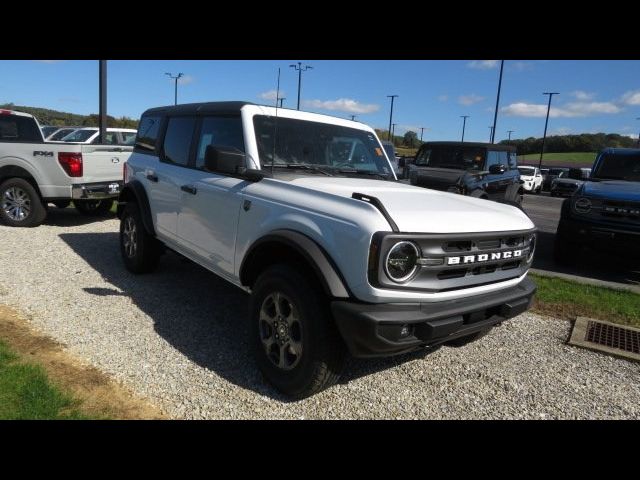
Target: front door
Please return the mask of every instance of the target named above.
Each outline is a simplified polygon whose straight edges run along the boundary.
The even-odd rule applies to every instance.
[[[182,243],[199,257],[213,270],[223,276],[231,276],[234,272],[235,247],[238,219],[242,205],[242,190],[248,181],[207,171],[204,160],[206,147],[212,145],[234,147],[244,152],[245,149],[240,116],[208,116],[202,118],[197,138],[194,168],[188,169],[186,182],[181,187],[181,207],[178,216],[178,234]]]

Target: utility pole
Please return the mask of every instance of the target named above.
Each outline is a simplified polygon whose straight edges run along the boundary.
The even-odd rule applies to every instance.
[[[508,133],[508,140],[510,143],[511,139],[511,134],[515,131],[513,130],[509,130]]]
[[[420,127],[421,131],[420,140],[421,144],[423,140],[423,133],[425,129],[425,127]]]
[[[394,99],[400,95],[387,95],[388,98],[391,98],[390,116],[389,119],[389,140],[391,140],[391,135],[392,135],[391,131],[392,125],[393,111]]]
[[[280,102],[279,108],[282,108],[283,106],[283,101],[287,98],[285,97],[281,97],[277,100]]]
[[[351,115],[351,120],[354,121],[355,121],[356,115]]]
[[[464,138],[466,125],[466,119],[470,117],[469,115],[464,115],[459,117],[463,118],[463,122],[462,137],[461,142],[464,142]]]
[[[302,66],[302,62],[298,62],[297,65],[293,64],[289,66],[293,68],[298,72],[298,85],[297,106],[297,110],[300,110],[301,82],[302,78],[302,72],[313,68],[314,67],[307,65]]]
[[[542,144],[538,168],[541,168],[543,157],[544,149],[546,138],[547,129],[551,103],[553,95],[559,94],[559,92],[543,92],[543,95],[549,95],[547,112],[546,116],[545,125]]]
[[[490,142],[493,144],[495,139],[495,131],[499,106],[500,95],[501,91],[501,87],[503,72],[504,60],[501,60],[498,89],[497,93],[496,104],[494,115],[494,120],[493,125]]]
[[[391,137],[391,141],[395,146],[395,128],[397,124],[395,123],[392,124]]]
[[[640,135],[639,133],[637,145],[640,146]],[[636,120],[640,120],[640,117],[636,117]]]
[[[492,126],[487,127],[490,129],[490,143],[493,143],[493,129],[494,127]]]
[[[100,60],[99,63],[99,135],[100,143],[105,143],[107,124],[107,60]]]
[[[183,73],[178,73],[177,77],[172,75],[172,74],[168,72],[164,74],[175,80],[174,100],[174,105],[177,105],[177,91],[178,81],[183,75]]]

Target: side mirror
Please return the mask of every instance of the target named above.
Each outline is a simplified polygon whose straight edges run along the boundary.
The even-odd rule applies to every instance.
[[[489,173],[492,174],[501,174],[505,172],[507,167],[503,164],[494,164],[489,167]]]
[[[234,147],[215,145],[207,145],[205,152],[205,169],[209,171],[231,175],[243,174],[246,169],[246,155],[238,149]]]

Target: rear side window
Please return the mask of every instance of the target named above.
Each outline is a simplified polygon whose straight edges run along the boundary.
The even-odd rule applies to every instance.
[[[31,117],[24,117],[16,115],[0,115],[0,141],[7,142],[41,142],[43,140],[41,131],[37,128],[36,123]]]
[[[245,151],[242,125],[240,117],[206,117],[202,120],[202,124],[196,159],[196,168],[202,168],[204,165],[204,159],[207,146],[212,145],[230,147],[234,147],[243,152]]]
[[[486,169],[488,170],[491,165],[503,165],[506,167],[508,164],[507,151],[489,151],[487,156]]]
[[[165,136],[163,149],[164,153],[164,161],[182,166],[187,166],[189,162],[189,158],[191,142],[193,136],[196,119],[193,117],[175,117],[169,119]]]
[[[509,169],[513,170],[517,168],[517,156],[516,152],[508,152],[509,168]]]
[[[155,152],[157,141],[159,136],[162,117],[158,116],[146,116],[141,119],[139,126],[137,137],[135,141],[135,148],[143,151],[150,152]]]

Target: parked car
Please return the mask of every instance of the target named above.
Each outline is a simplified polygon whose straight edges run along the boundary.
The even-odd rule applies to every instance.
[[[456,193],[484,199],[503,201],[521,205],[523,191],[518,170],[515,147],[487,143],[455,142],[425,142],[418,151],[414,163],[410,166],[409,177],[411,185],[423,186],[431,189]]]
[[[113,145],[133,145],[136,137],[136,130],[132,129],[116,128],[106,128],[106,138],[101,143],[99,136],[99,129],[94,127],[79,128],[62,139],[63,142],[72,143],[93,144],[97,143]]]
[[[522,182],[522,186],[525,192],[535,193],[538,194],[541,192],[543,179],[540,169],[538,167],[526,166],[519,166],[518,169],[520,173],[520,178]]]
[[[607,148],[596,157],[590,181],[582,184],[572,198],[564,200],[555,240],[555,257],[559,263],[571,263],[580,260],[581,247],[588,246],[598,249],[616,252],[624,256],[625,260],[640,258],[640,149]]]
[[[62,143],[62,139],[82,127],[63,127],[59,128],[44,139],[48,142],[58,142]]]
[[[361,123],[330,116],[240,102],[215,102],[152,108],[142,115],[135,146],[124,172],[125,186],[119,198],[120,250],[125,267],[133,273],[152,272],[166,247],[183,255],[251,294],[249,305],[250,343],[263,376],[285,394],[301,399],[338,381],[347,350],[359,357],[387,356],[443,343],[461,345],[477,338],[491,327],[528,309],[536,288],[527,277],[536,245],[535,227],[525,213],[512,206],[420,188],[398,182],[374,130]]]
[[[76,145],[57,143],[45,143],[37,119],[30,114],[8,110],[0,110],[0,221],[9,226],[22,227],[35,227],[45,220],[47,213],[47,203],[51,202],[60,207],[67,207],[72,200],[76,208],[83,214],[100,214],[108,211],[119,194],[122,183],[122,166],[131,153],[133,147],[120,147],[115,149],[110,146],[92,145]]]
[[[41,128],[42,134],[45,139],[50,135],[56,131],[61,127],[55,126],[41,126]]]
[[[591,169],[587,168],[570,168],[566,174],[563,172],[556,178],[552,182],[550,192],[551,196],[572,196],[584,182],[589,179]]]
[[[552,181],[557,178],[562,174],[567,175],[569,168],[549,168],[547,174],[543,176],[542,191],[550,191],[551,187]]]

